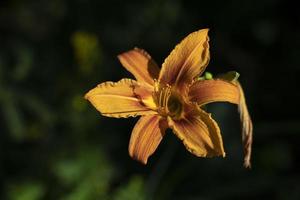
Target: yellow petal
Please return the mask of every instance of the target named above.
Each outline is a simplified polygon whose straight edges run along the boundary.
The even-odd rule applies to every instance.
[[[244,167],[249,168],[251,168],[251,153],[252,149],[253,133],[253,126],[251,118],[249,113],[248,110],[244,94],[242,87],[239,82],[236,82],[240,92],[240,100],[238,106],[238,107],[240,114],[240,118],[242,126],[242,138],[244,149]]]
[[[208,29],[203,29],[192,33],[180,42],[166,59],[163,64],[159,76],[159,80],[164,83],[171,85],[176,85],[181,88],[181,86],[191,83],[192,80],[203,72],[208,64],[210,56],[209,53],[209,44]]]
[[[167,124],[165,120],[160,117],[156,115],[149,115],[147,116],[142,116],[137,123],[134,128],[130,139],[129,148],[129,153],[131,157],[145,164],[147,163],[148,157],[152,155],[158,146],[164,135],[167,127]]]
[[[151,98],[152,94],[151,89],[133,80],[129,79],[123,79],[118,82],[107,82],[100,84],[96,87],[88,92],[85,96],[100,113],[105,116],[118,118],[123,117],[127,117],[139,115],[145,115],[152,114],[156,113],[144,104],[142,100],[145,99]]]
[[[193,154],[200,157],[225,156],[222,139],[218,125],[211,117],[211,115],[202,110],[198,110],[198,111],[191,114],[182,119],[178,120],[173,120],[170,118],[168,118],[168,122],[169,126],[173,129],[174,133],[182,140],[187,150]]]
[[[158,66],[148,53],[142,49],[134,48],[134,49],[118,55],[118,57],[121,63],[128,71],[132,73],[139,82],[145,82],[151,84],[149,85],[153,85],[153,79],[157,79],[158,78],[159,70]]]
[[[201,106],[202,105],[213,102],[228,102],[236,104],[239,104],[239,93],[240,93],[238,88],[237,85],[227,81],[219,79],[214,79],[216,80],[202,80],[194,82],[191,86],[189,90],[189,96],[191,101],[196,102]]]

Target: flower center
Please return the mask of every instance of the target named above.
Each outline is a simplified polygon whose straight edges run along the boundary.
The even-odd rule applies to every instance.
[[[182,109],[183,111],[183,106],[180,100],[176,95],[172,94],[169,98],[168,100],[167,107],[169,115],[174,118],[179,118],[181,117]]]
[[[173,91],[171,86],[168,85],[164,86],[157,84],[155,88],[154,97],[156,103],[158,108],[158,113],[164,117],[169,116],[173,118],[180,118],[183,110],[183,105],[179,95],[178,95]]]

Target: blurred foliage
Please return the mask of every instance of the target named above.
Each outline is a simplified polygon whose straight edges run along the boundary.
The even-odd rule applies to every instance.
[[[101,59],[101,56],[99,44],[96,35],[87,33],[85,32],[76,32],[71,36],[71,40],[74,50],[75,58],[77,59],[78,65],[82,74],[90,74],[93,72],[94,66],[96,66]]]
[[[19,200],[59,199],[63,200],[100,199],[112,200],[181,199],[300,199],[299,148],[300,123],[299,110],[300,94],[297,87],[300,68],[299,52],[300,46],[300,19],[298,15],[298,7],[289,1],[277,0],[246,1],[188,1],[178,0],[136,1],[126,2],[119,0],[105,1],[27,0],[0,1],[0,187],[0,199]],[[253,169],[249,171],[242,168],[242,151],[239,122],[235,106],[226,104],[209,105],[208,109],[219,123],[224,137],[224,143],[227,155],[226,159],[218,158],[206,159],[196,158],[188,153],[178,139],[170,131],[146,167],[128,158],[127,147],[131,130],[137,119],[112,119],[103,117],[82,97],[88,90],[103,81],[116,81],[124,77],[132,77],[118,62],[116,56],[120,53],[136,46],[146,49],[161,64],[171,49],[188,33],[206,27],[210,27],[211,62],[208,69],[213,75],[232,70],[238,71],[241,75],[239,79],[244,86],[250,111],[253,117],[254,126]]]
[[[101,155],[101,151],[93,149],[82,149],[79,153],[78,157],[74,159],[69,159],[64,157],[59,161],[55,163],[53,168],[53,172],[59,180],[66,187],[71,188],[70,193],[63,197],[62,199],[92,199],[103,198],[107,196],[109,184],[111,180],[112,174],[112,168],[108,162]]]
[[[113,197],[113,200],[128,200],[135,199],[142,200],[146,199],[146,197],[144,189],[144,181],[141,177],[137,176],[132,176],[127,184],[117,189]]]
[[[9,187],[8,192],[8,199],[15,200],[37,200],[42,198],[44,193],[44,189],[41,183],[33,183],[29,181],[28,182],[22,183],[18,183],[17,185],[13,185]]]

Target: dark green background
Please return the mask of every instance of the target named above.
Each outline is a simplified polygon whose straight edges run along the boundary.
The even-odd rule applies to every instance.
[[[237,0],[225,1],[131,1],[111,0],[107,1],[93,0],[52,0],[30,1],[12,0],[0,2],[0,186],[0,199],[16,200],[61,199],[65,200],[120,199],[178,199],[182,200],[207,199],[300,199],[299,147],[300,121],[299,115],[300,27],[299,8],[288,1],[279,0],[241,1]],[[187,152],[182,144],[170,131],[164,139],[157,151],[150,159],[148,165],[144,166],[129,158],[127,149],[131,131],[138,118],[118,119],[102,117],[82,96],[101,81],[117,81],[122,78],[131,76],[119,63],[116,56],[120,53],[136,46],[146,49],[160,64],[177,43],[188,34],[199,29],[210,27],[211,62],[207,70],[215,74],[233,70],[240,72],[254,126],[253,166],[252,170],[247,170],[242,167],[243,156],[241,143],[240,126],[236,106],[227,104],[217,103],[209,106],[209,110],[218,122],[222,131],[227,157],[207,159],[195,157]]]

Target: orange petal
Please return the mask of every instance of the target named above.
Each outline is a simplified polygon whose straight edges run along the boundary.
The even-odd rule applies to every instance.
[[[134,49],[118,55],[118,57],[121,63],[127,70],[133,74],[138,81],[143,82],[150,83],[148,84],[153,85],[153,79],[157,79],[158,78],[159,70],[158,66],[148,53],[142,49],[134,48]]]
[[[173,120],[170,118],[168,118],[168,122],[169,126],[173,129],[174,133],[182,140],[187,150],[193,154],[200,157],[225,156],[222,139],[218,125],[211,117],[211,115],[202,110],[198,110],[197,113],[190,114],[185,118],[178,120]]]
[[[185,84],[189,84],[193,79],[201,74],[205,69],[208,64],[210,58],[209,51],[209,44],[208,29],[203,29],[192,33],[180,42],[166,59],[162,66],[159,76],[159,80],[164,83],[171,85],[176,85],[180,87]]]
[[[244,167],[249,168],[251,168],[251,154],[252,150],[253,132],[253,126],[251,118],[249,113],[248,110],[244,94],[242,87],[238,81],[236,82],[240,92],[240,99],[238,107],[240,115],[240,118],[242,126],[242,138],[244,149]]]
[[[219,76],[219,78],[229,81],[236,85],[237,85],[240,95],[239,101],[238,104],[238,109],[240,114],[240,118],[242,127],[242,138],[244,150],[244,167],[247,168],[251,168],[251,154],[252,150],[253,134],[253,126],[251,118],[249,113],[248,110],[245,97],[242,86],[241,85],[237,79],[239,76],[238,72],[233,71],[225,73]]]
[[[189,92],[189,96],[191,101],[196,102],[201,106],[202,105],[213,102],[228,102],[236,104],[239,104],[239,90],[237,86],[237,85],[227,81],[219,79],[214,79],[216,80],[203,80],[197,81],[190,87]]]
[[[92,104],[102,115],[110,117],[116,117],[116,118],[133,116],[140,115],[145,115],[157,113],[144,104],[143,99],[149,99],[152,95],[151,89],[133,80],[129,79],[123,79],[118,82],[107,82],[100,84],[96,87],[88,92],[85,96]],[[138,91],[138,94],[135,92]]]
[[[148,157],[152,155],[158,146],[164,135],[167,127],[167,124],[165,120],[160,117],[156,115],[150,115],[146,116],[142,116],[136,124],[132,132],[129,145],[129,153],[131,157],[143,163],[144,164],[148,163],[147,162]]]

